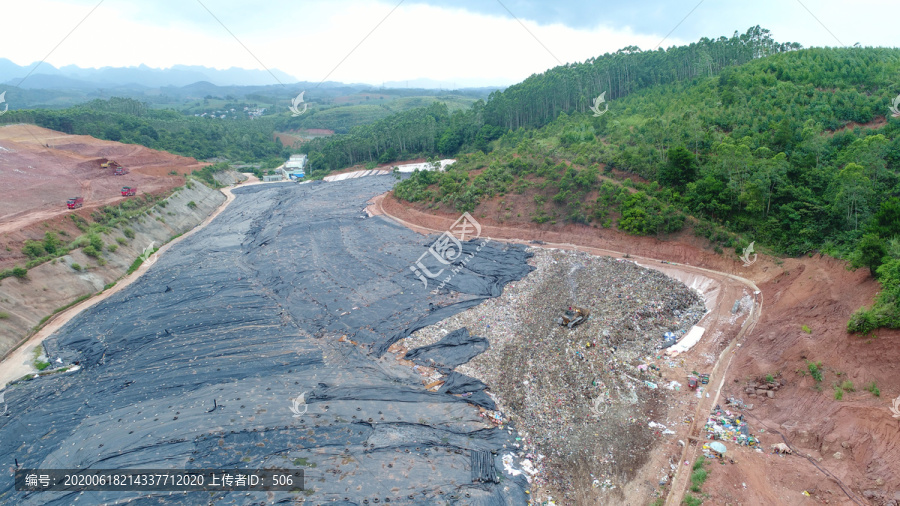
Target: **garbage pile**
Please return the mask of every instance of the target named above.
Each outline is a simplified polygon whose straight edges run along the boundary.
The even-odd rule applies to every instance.
[[[707,312],[700,294],[659,272],[640,267],[629,261],[566,251],[535,249],[529,263],[537,268],[524,279],[507,284],[502,295],[414,333],[401,344],[411,349],[435,344],[456,329],[466,327],[470,333],[488,339],[490,348],[455,370],[486,383],[498,409],[484,414],[494,427],[514,427],[519,435],[514,449],[519,457],[534,459],[538,472],[531,481],[535,490],[544,487],[565,504],[574,503],[577,491],[593,490],[598,494],[621,490],[643,464],[655,443],[666,436],[647,422],[665,420],[667,398],[675,393],[669,382],[659,383],[660,370],[676,367],[675,361],[659,361],[657,348],[666,332],[683,335]],[[589,309],[589,317],[573,328],[557,324],[560,310],[569,306]],[[594,483],[610,484],[595,488]]]
[[[749,433],[749,428],[742,415],[738,413],[733,413],[729,410],[723,410],[717,405],[712,412],[704,428],[707,433],[707,439],[712,440],[728,441],[743,446],[755,446],[759,443],[758,439]]]

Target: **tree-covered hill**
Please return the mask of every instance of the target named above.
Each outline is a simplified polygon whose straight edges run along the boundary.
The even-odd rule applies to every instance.
[[[740,248],[752,240],[782,254],[797,255],[815,250],[851,260],[855,266],[868,266],[885,287],[874,310],[854,317],[853,330],[900,325],[900,286],[900,119],[892,118],[890,106],[900,90],[894,82],[900,74],[900,49],[872,48],[817,48],[782,52],[723,69],[717,76],[704,76],[641,88],[609,103],[609,110],[597,118],[591,111],[560,112],[544,127],[511,129],[491,145],[492,153],[460,154],[459,161],[445,173],[419,173],[397,186],[396,196],[436,207],[479,213],[481,208],[495,208],[500,200],[518,202],[508,215],[540,223],[579,222],[618,228],[629,233],[663,235],[680,230],[687,223],[696,223],[694,230],[722,246]],[[623,175],[615,181],[608,177],[614,173]],[[629,174],[634,181],[622,184]]]
[[[605,100],[611,101],[660,84],[690,81],[703,76],[713,76],[724,69],[770,55],[800,49],[797,43],[778,43],[772,40],[769,31],[756,26],[741,34],[735,33],[731,38],[705,39],[687,46],[644,52],[633,46],[583,62],[560,66],[533,76],[504,90],[491,93],[487,102],[479,100],[466,110],[414,110],[381,119],[375,124],[358,126],[350,129],[348,135],[308,146],[312,168],[321,171],[335,170],[360,162],[379,161],[383,162],[414,157],[426,153],[452,155],[458,152],[487,149],[486,143],[511,129],[541,127],[563,113],[585,113],[598,95],[605,92]]]

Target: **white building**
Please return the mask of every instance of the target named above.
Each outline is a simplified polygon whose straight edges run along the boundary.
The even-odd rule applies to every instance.
[[[307,161],[307,154],[294,154],[290,156],[290,158],[284,165],[285,171],[299,170],[303,170]]]

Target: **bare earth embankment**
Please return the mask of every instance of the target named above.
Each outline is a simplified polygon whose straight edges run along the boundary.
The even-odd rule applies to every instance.
[[[20,246],[7,251],[6,246],[21,244],[26,239],[44,235],[44,225],[71,232],[77,230],[67,216],[74,213],[86,218],[94,208],[115,203],[128,198],[121,196],[120,189],[124,186],[138,187],[138,195],[146,193],[160,194],[184,184],[184,175],[208,165],[197,160],[139,146],[106,141],[83,135],[71,135],[32,125],[19,124],[0,127],[0,232],[0,267],[5,268],[24,259]],[[115,161],[129,170],[127,174],[115,177],[113,168],[101,168],[101,163],[108,160]],[[66,208],[66,200],[77,196],[84,197],[84,207],[73,211]]]

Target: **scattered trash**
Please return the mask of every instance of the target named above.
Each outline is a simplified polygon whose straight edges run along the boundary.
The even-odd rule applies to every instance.
[[[723,411],[717,405],[704,427],[707,433],[707,439],[726,441],[730,441],[743,446],[754,446],[758,444],[758,440],[753,436],[749,434],[749,428],[743,420],[741,415],[733,414],[729,411]]]
[[[678,382],[673,380],[665,387],[666,389],[671,390],[680,391],[682,384]]]
[[[733,397],[729,397],[726,401],[726,405],[732,405],[740,409],[746,409],[753,410],[753,404],[746,405],[741,399],[738,399]],[[760,432],[764,432],[764,429],[760,429]]]

